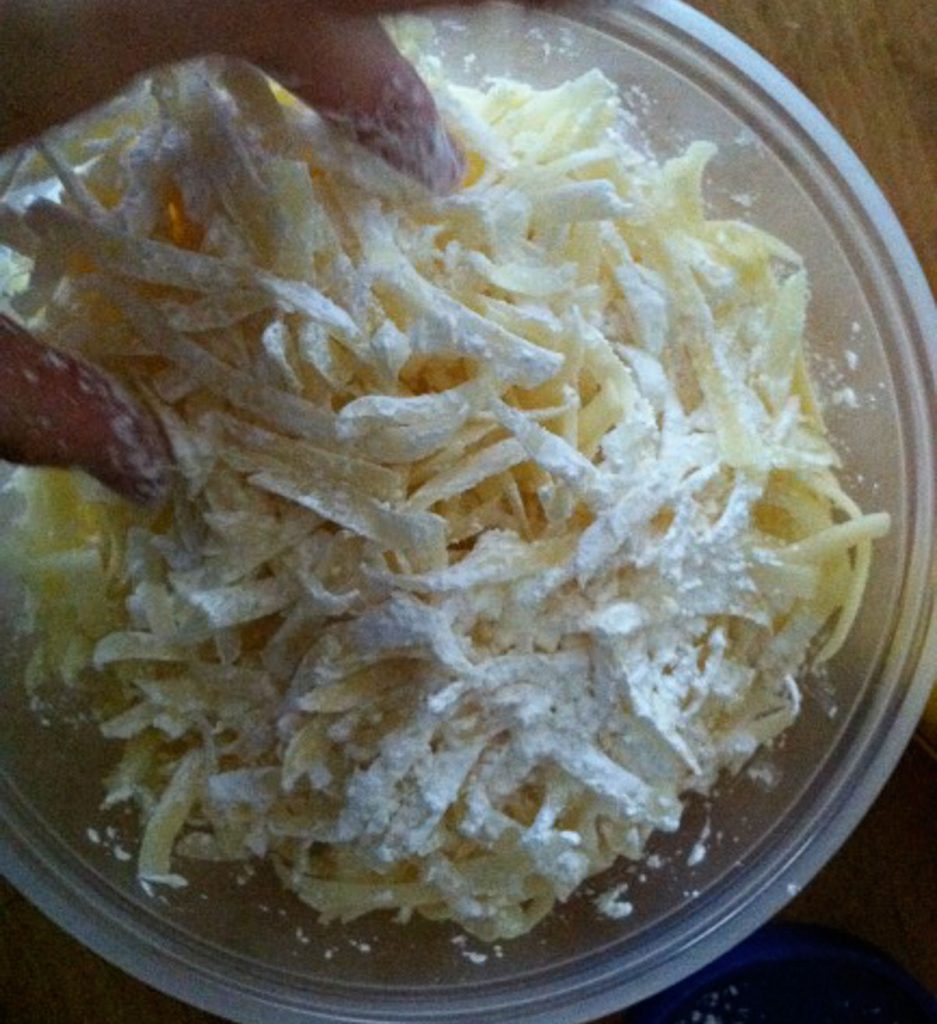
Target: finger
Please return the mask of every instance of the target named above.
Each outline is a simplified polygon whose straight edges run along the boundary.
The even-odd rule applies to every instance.
[[[257,42],[268,51],[249,55],[329,120],[348,126],[357,139],[397,169],[421,182],[434,193],[444,194],[457,186],[465,173],[465,163],[459,148],[443,126],[431,94],[412,66],[402,57],[379,22],[371,18],[318,15],[312,18],[299,16],[294,20],[293,31],[284,32],[275,27],[269,39]]]
[[[78,4],[37,4],[27,0],[4,0],[0,5],[0,37],[6,58],[0,64],[0,146],[17,144],[107,98],[133,76],[157,64],[213,53],[230,53],[258,63],[329,118],[346,123],[363,144],[435,192],[448,192],[459,182],[464,168],[460,152],[441,124],[428,90],[376,21],[331,12],[316,0],[226,0],[163,0],[158,5],[135,0],[85,0]]]
[[[164,437],[154,420],[117,384],[99,370],[72,356],[39,343],[10,319],[0,316],[0,458],[19,464],[82,468],[114,491],[138,503],[153,507],[162,503],[168,495],[170,457]]]
[[[437,7],[482,7],[491,0],[326,0],[322,5],[338,12],[360,15],[381,15]],[[530,7],[547,6],[551,0],[522,0],[523,4]]]
[[[446,6],[451,7],[480,7],[489,0],[458,0],[454,3],[445,3],[441,0],[383,0],[327,0],[324,6],[339,14],[350,16],[380,16],[411,12],[415,10]]]

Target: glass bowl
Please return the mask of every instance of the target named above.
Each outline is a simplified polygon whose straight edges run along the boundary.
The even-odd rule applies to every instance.
[[[134,847],[133,819],[100,812],[100,780],[116,755],[77,706],[44,716],[29,709],[22,685],[24,651],[8,641],[0,658],[0,803],[6,824],[0,840],[1,868],[21,891],[89,947],[153,986],[225,1017],[270,1023],[531,1021],[575,1024],[621,1008],[680,980],[739,941],[783,906],[830,858],[875,798],[911,735],[937,671],[937,638],[933,610],[937,310],[906,238],[878,188],[835,130],[785,78],[730,34],[675,0],[575,5],[545,12],[502,3],[475,13],[437,13],[438,45],[452,76],[471,82],[493,73],[551,85],[597,65],[620,84],[642,142],[663,156],[696,138],[712,139],[721,148],[706,181],[711,209],[770,229],[803,253],[814,285],[809,331],[814,370],[828,395],[850,388],[855,400],[828,403],[828,421],[845,457],[848,486],[864,507],[891,512],[894,530],[878,545],[866,602],[849,642],[821,679],[807,680],[803,717],[771,756],[723,784],[713,801],[692,803],[680,835],[654,842],[649,865],[619,865],[600,885],[628,882],[633,915],[617,922],[598,915],[588,888],[525,938],[486,949],[444,925],[416,921],[404,928],[373,916],[349,926],[325,926],[265,873],[214,867],[192,871],[188,889],[150,898],[139,888],[124,850]],[[17,597],[9,581],[0,580],[0,635],[9,638]],[[688,855],[703,831],[710,835],[704,859]]]

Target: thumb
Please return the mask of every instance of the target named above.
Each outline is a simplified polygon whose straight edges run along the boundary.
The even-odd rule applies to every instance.
[[[36,3],[31,0],[0,0],[0,149],[23,142],[114,93],[133,76],[160,64],[216,53],[235,55],[262,66],[324,115],[348,125],[360,141],[403,172],[417,178],[434,191],[446,192],[459,182],[464,167],[458,150],[441,124],[431,95],[375,18],[346,13],[384,9],[402,5],[355,1],[348,7],[324,0],[189,0],[83,0],[79,3]]]
[[[359,141],[397,169],[418,180],[435,193],[446,193],[457,186],[466,170],[462,154],[443,125],[430,92],[408,61],[399,53],[384,28],[375,19],[316,13],[305,18],[297,17],[285,32],[283,21],[272,26],[268,38],[254,39],[259,52],[247,55],[325,117],[348,127]]]

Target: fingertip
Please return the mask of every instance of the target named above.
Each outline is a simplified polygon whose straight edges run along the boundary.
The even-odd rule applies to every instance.
[[[444,129],[451,152],[451,161],[447,173],[440,176],[438,184],[435,188],[431,182],[428,187],[439,195],[447,195],[457,190],[465,179],[468,172],[468,163],[466,155],[459,143],[448,129]]]
[[[171,489],[171,450],[154,415],[124,388],[101,370],[72,355],[39,342],[13,321],[0,315],[0,457],[19,464],[81,468],[113,491],[141,506],[156,509],[166,501]]]
[[[96,450],[85,447],[87,455],[77,464],[114,491],[141,507],[156,510],[168,501],[172,479],[172,458],[169,444],[155,414],[121,385],[95,369],[90,371],[96,379],[91,389],[95,396],[95,404],[86,408],[85,419],[89,436],[98,433],[102,442]],[[88,380],[89,368],[84,367],[84,374]]]
[[[110,491],[145,511],[158,512],[167,504],[171,491],[171,483],[168,471],[159,474],[142,476],[122,470],[98,464],[80,467]]]
[[[409,120],[389,121],[379,132],[367,127],[355,131],[359,142],[375,153],[397,170],[420,183],[433,194],[439,196],[447,195],[457,188],[466,175],[466,161],[461,148],[445,127],[434,110],[432,116],[423,120]]]
[[[377,20],[344,16],[325,17],[317,27],[316,39],[308,49],[290,44],[271,70],[285,82],[292,78],[302,83],[297,94],[327,119],[349,130],[357,141],[402,173],[419,182],[433,194],[446,194],[456,188],[465,176],[466,162],[461,150],[444,125],[431,92],[412,65],[398,51],[386,31]]]
[[[106,486],[140,507],[153,511],[159,510],[168,500],[172,485],[172,463],[168,445],[152,414],[123,394],[115,393],[114,405],[107,428],[110,436],[104,450],[82,464],[83,468]]]

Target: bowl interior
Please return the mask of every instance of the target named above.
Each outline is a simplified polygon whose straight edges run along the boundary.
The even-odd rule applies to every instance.
[[[357,1006],[358,1019],[441,1019],[485,996],[494,1020],[517,996],[521,979],[529,993],[565,990],[615,972],[622,1002],[646,994],[648,973],[670,963],[671,978],[697,966],[689,950],[700,936],[738,913],[808,844],[817,841],[823,815],[862,765],[896,698],[904,655],[891,641],[907,632],[920,595],[906,595],[913,544],[922,516],[915,482],[923,464],[906,405],[919,385],[876,252],[865,246],[867,227],[843,198],[841,182],[760,90],[723,66],[711,52],[646,10],[625,8],[572,15],[519,10],[505,3],[477,15],[438,14],[436,45],[452,78],[474,84],[489,75],[517,77],[545,87],[597,66],[620,85],[635,140],[662,157],[700,137],[720,146],[706,185],[712,214],[749,220],[777,234],[805,256],[813,286],[808,343],[831,429],[838,441],[850,490],[864,508],[891,512],[893,533],[876,546],[874,566],[862,612],[847,646],[822,675],[807,680],[803,717],[776,750],[760,755],[751,769],[723,782],[715,800],[691,802],[682,832],[653,842],[654,866],[622,864],[557,911],[529,936],[493,948],[460,939],[455,929],[418,920],[403,928],[375,915],[348,926],[323,926],[262,867],[192,865],[189,888],[145,896],[123,851],[134,850],[137,831],[131,815],[99,811],[102,777],[118,751],[99,739],[75,695],[46,693],[47,707],[30,711],[21,684],[26,647],[5,641],[0,656],[0,793],[16,835],[83,900],[103,910],[132,946],[136,941],[224,978],[224,984],[266,992],[271,1002],[331,1010],[334,1020]],[[612,922],[595,911],[594,894],[626,880],[634,913]],[[0,579],[0,635],[8,639],[17,600],[11,581]],[[707,854],[693,867],[689,853],[705,829]]]

